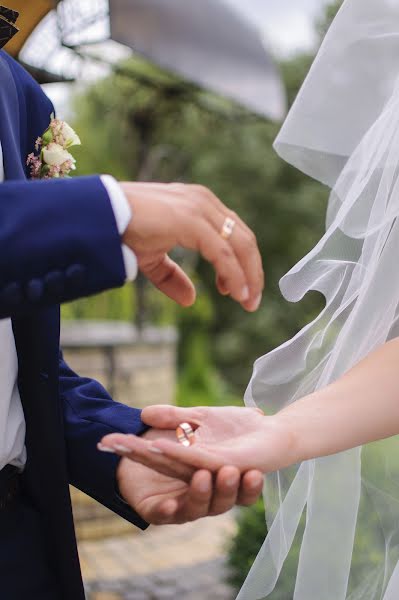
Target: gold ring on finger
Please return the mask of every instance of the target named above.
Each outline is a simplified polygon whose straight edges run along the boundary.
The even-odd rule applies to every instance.
[[[186,447],[188,447],[194,443],[195,439],[195,435],[193,430],[190,424],[186,423],[181,423],[176,429],[176,435],[179,443]]]
[[[222,238],[225,240],[229,240],[231,237],[234,231],[236,225],[236,221],[229,217],[227,217],[224,222],[222,229],[220,233]]]

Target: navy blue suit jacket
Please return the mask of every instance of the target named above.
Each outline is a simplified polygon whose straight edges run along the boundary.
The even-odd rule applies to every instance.
[[[71,483],[126,519],[143,528],[146,524],[117,496],[115,482],[118,457],[97,452],[96,445],[103,435],[116,431],[137,434],[145,430],[139,411],[114,402],[97,382],[79,377],[64,363],[59,346],[59,303],[123,285],[125,274],[120,239],[109,199],[99,177],[77,178],[68,180],[28,181],[25,158],[33,151],[36,139],[48,126],[53,107],[41,89],[25,71],[4,52],[0,52],[0,138],[3,149],[6,181],[0,185],[0,318],[12,317],[19,364],[19,387],[27,425],[27,448],[28,460],[24,476],[31,497],[41,515],[49,552],[58,581],[62,599],[79,600],[84,598],[75,538],[68,485]]]

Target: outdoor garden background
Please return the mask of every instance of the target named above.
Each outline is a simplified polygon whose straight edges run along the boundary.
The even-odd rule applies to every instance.
[[[307,297],[298,305],[290,305],[283,300],[278,287],[280,277],[310,249],[322,234],[328,191],[279,159],[271,147],[279,127],[157,69],[138,58],[130,58],[116,67],[112,75],[88,88],[73,99],[73,124],[82,139],[82,148],[77,151],[78,175],[107,172],[122,180],[145,180],[194,182],[208,186],[231,208],[239,213],[257,235],[266,273],[266,290],[262,306],[256,314],[247,314],[229,299],[219,296],[215,288],[213,270],[194,254],[177,252],[177,258],[194,277],[198,292],[197,303],[191,308],[182,310],[144,282],[63,306],[64,322],[72,319],[126,321],[139,325],[174,326],[178,333],[178,373],[176,402],[183,406],[240,404],[255,360],[297,332],[319,310],[321,299],[316,296]],[[260,501],[256,507],[238,510],[238,530],[226,547],[229,567],[227,574],[235,589],[239,588],[266,534],[263,506]],[[313,59],[311,55],[299,54],[279,64],[291,105]],[[340,3],[334,2],[326,9],[315,26],[321,39]],[[290,571],[288,567],[285,581],[272,597],[279,600],[288,600]]]

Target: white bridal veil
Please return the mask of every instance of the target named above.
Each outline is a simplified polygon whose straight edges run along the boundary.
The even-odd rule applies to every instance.
[[[287,343],[256,362],[246,396],[247,404],[260,406],[270,413],[333,381],[377,347],[399,333],[399,0],[346,0],[329,31],[306,81],[276,141],[275,148],[283,158],[332,189],[328,208],[326,233],[318,245],[281,280],[281,289],[288,301],[297,302],[310,290],[317,290],[325,296],[325,307],[318,317]],[[280,600],[399,600],[399,438],[392,439],[326,458],[309,461],[267,477],[265,496],[269,534],[239,595],[239,600],[271,599]]]

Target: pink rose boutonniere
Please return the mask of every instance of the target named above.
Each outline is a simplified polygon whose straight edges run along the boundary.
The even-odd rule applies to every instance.
[[[77,145],[81,145],[81,140],[74,130],[67,123],[56,118],[52,114],[50,125],[40,138],[37,139],[35,147],[36,152],[29,154],[27,161],[32,179],[48,179],[64,177],[68,177],[71,171],[76,169],[76,160],[69,151],[70,148]]]

